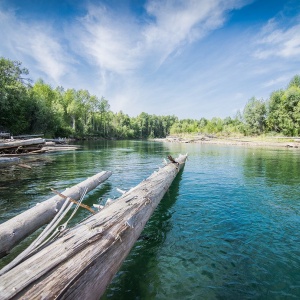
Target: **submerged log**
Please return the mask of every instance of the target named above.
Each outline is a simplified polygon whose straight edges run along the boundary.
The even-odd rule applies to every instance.
[[[29,235],[51,220],[64,203],[65,199],[57,195],[45,201],[18,215],[4,223],[0,224],[0,257],[6,255],[12,248]],[[87,189],[87,193],[92,190],[111,176],[112,172],[108,171],[103,171],[70,188],[61,193],[75,200],[80,199],[84,190]]]
[[[177,174],[183,166],[187,156],[180,156],[175,163],[170,163],[163,168],[153,174],[134,188],[124,194],[116,201],[67,232],[52,243],[0,277],[0,299],[6,299],[16,298],[29,299],[99,299],[126,257],[155,209],[166,192]]]
[[[15,157],[13,158],[4,158],[0,157],[0,167],[3,166],[18,164],[20,163],[20,158]]]

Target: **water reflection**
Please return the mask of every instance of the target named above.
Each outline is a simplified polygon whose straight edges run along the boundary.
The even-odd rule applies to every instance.
[[[249,154],[245,156],[244,165],[244,173],[246,178],[255,178],[259,177],[264,179],[268,185],[276,184],[277,183],[289,185],[295,185],[299,183],[297,179],[300,175],[300,161],[298,151],[297,152],[289,150],[254,150],[247,153]]]
[[[168,233],[173,228],[172,211],[172,207],[176,201],[179,194],[180,183],[182,176],[182,170],[174,180],[170,188],[165,195],[156,209],[154,213],[146,225],[140,237],[119,271],[104,295],[100,299],[155,299],[156,289],[159,285],[160,279],[160,274],[157,268],[158,263],[157,258],[157,253],[162,246]]]

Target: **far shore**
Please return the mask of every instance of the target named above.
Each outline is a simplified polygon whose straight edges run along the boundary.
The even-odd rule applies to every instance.
[[[296,148],[300,148],[300,137],[218,137],[211,135],[203,135],[198,134],[194,135],[174,135],[159,139],[158,137],[155,141],[159,141],[171,143],[186,143],[209,144],[228,145],[232,145],[254,147],[267,147]]]

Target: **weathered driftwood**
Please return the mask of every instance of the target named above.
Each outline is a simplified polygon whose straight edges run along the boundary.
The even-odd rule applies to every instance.
[[[4,223],[0,224],[0,257],[5,255],[16,245],[22,240],[42,226],[50,221],[55,215],[62,205],[65,199],[57,195],[45,201],[18,215]],[[112,172],[108,171],[103,171],[70,188],[61,193],[75,200],[79,200],[83,192],[87,187],[87,192],[88,192],[97,187],[101,183],[111,176]]]
[[[61,145],[59,146],[46,146],[41,149],[51,152],[59,151],[63,151],[76,150],[80,148],[79,146],[69,145],[71,146]]]
[[[31,145],[44,144],[45,142],[45,140],[41,138],[33,138],[35,139],[22,140],[12,141],[1,143],[0,144],[0,149],[5,149],[17,147],[22,146]]]
[[[134,188],[124,194],[115,202],[67,232],[63,236],[0,277],[0,299],[9,299],[13,297],[25,299],[99,299],[126,257],[158,204],[185,162],[187,156],[181,156],[175,160],[179,163],[171,163],[153,174]]]

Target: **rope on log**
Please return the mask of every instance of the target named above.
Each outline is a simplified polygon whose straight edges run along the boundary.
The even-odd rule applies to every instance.
[[[57,195],[29,209],[7,221],[1,224],[0,225],[0,257],[4,256],[15,246],[29,235],[34,232],[45,224],[49,223],[54,217],[66,200]],[[82,193],[81,189],[86,187],[88,188],[87,192],[92,190],[111,176],[113,172],[107,171],[103,171],[70,188],[67,189],[62,193],[66,196],[76,200],[80,199]]]
[[[83,208],[84,208],[89,211],[93,214],[97,213],[91,208],[87,205],[80,203],[70,197],[68,197],[51,188],[51,192],[52,191],[56,194],[65,199],[67,199],[72,202],[82,207]]]

